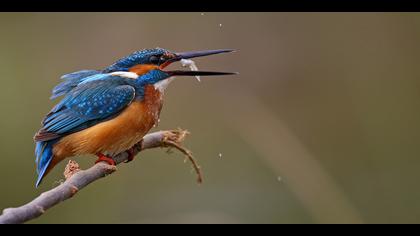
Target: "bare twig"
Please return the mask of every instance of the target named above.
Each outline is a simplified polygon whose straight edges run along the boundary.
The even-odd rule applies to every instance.
[[[111,166],[104,162],[99,162],[92,167],[86,170],[81,170],[76,162],[70,160],[64,173],[66,181],[53,189],[43,193],[38,197],[32,201],[22,206],[15,208],[8,208],[4,210],[2,215],[0,215],[0,224],[15,224],[22,223],[41,216],[48,209],[74,196],[77,192],[91,183],[116,171],[116,166]],[[173,147],[179,150],[186,155],[191,162],[198,175],[198,182],[202,183],[202,175],[199,167],[192,156],[190,151],[181,146],[181,143],[189,132],[182,130],[174,130],[170,131],[160,131],[146,135],[141,142],[135,145],[134,150],[134,155],[143,150],[160,147]],[[124,152],[117,155],[113,158],[117,164],[127,161],[128,157],[128,153]]]
[[[196,161],[193,156],[191,152],[180,145],[176,142],[169,140],[164,140],[164,144],[169,147],[173,147],[175,148],[184,154],[188,160],[192,163],[193,167],[197,174],[197,181],[200,185],[201,184],[203,180],[202,177],[201,168]]]

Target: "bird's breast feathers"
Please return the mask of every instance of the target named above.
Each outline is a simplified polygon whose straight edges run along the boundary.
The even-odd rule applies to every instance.
[[[145,86],[144,96],[142,100],[135,100],[115,118],[108,120],[86,129],[66,136],[59,141],[54,147],[54,153],[57,158],[63,158],[70,156],[84,154],[107,153],[111,155],[119,153],[128,149],[141,140],[146,133],[157,123],[162,106],[162,93],[152,85]]]

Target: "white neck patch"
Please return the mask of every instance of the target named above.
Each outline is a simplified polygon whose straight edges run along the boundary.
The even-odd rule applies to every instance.
[[[110,75],[123,77],[127,78],[136,79],[139,77],[136,73],[132,72],[118,71],[110,73]]]
[[[155,89],[162,93],[164,92],[164,91],[168,86],[175,78],[174,77],[170,77],[170,78],[165,79],[154,84]]]

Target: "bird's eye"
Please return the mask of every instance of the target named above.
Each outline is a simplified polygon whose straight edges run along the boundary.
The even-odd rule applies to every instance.
[[[160,59],[158,58],[160,57],[155,56],[151,56],[149,59],[150,63],[154,64],[158,64]]]

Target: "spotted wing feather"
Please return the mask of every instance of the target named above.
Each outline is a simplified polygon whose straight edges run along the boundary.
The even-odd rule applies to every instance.
[[[60,103],[56,105],[43,121],[43,127],[34,137],[35,141],[46,141],[58,138],[70,133],[73,133],[82,130],[109,119],[119,114],[123,109],[129,105],[135,96],[135,89],[130,85],[126,84],[122,78],[108,75],[111,78],[96,80],[80,84],[69,92]]]

